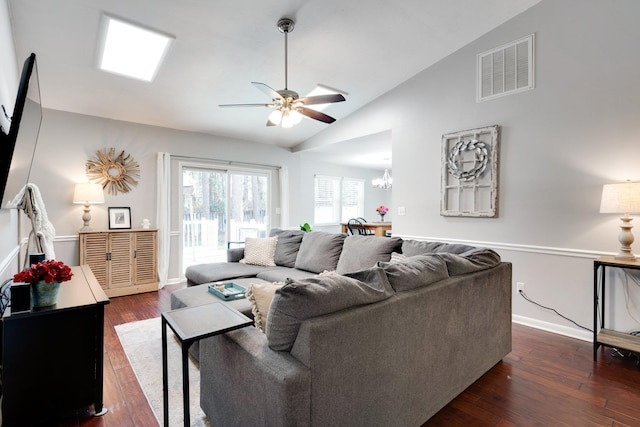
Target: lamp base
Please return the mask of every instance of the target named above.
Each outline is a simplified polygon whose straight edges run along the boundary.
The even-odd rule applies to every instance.
[[[631,249],[631,245],[634,241],[634,237],[631,231],[633,227],[631,224],[632,218],[626,213],[625,216],[621,218],[622,223],[620,225],[621,231],[619,235],[619,241],[621,245],[619,252],[615,257],[615,259],[622,260],[633,261],[637,259],[635,255],[633,254]]]
[[[92,231],[92,229],[89,224],[90,224],[91,217],[90,210],[90,205],[86,202],[84,205],[82,218],[84,223],[83,226],[80,230],[81,231]]]

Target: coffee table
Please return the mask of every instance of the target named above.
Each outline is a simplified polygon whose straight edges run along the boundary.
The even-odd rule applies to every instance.
[[[208,304],[183,308],[161,313],[162,325],[162,351],[163,373],[163,394],[164,426],[169,427],[168,398],[167,326],[170,327],[180,342],[182,355],[183,396],[184,416],[184,427],[190,426],[189,396],[188,351],[193,343],[199,340],[252,325],[254,321],[222,302],[217,302]]]

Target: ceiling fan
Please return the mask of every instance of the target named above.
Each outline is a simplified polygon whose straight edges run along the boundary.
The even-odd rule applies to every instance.
[[[267,126],[280,126],[284,128],[291,127],[300,122],[303,116],[323,122],[328,123],[333,123],[336,119],[323,113],[306,107],[308,105],[326,104],[345,101],[344,95],[338,94],[330,94],[304,97],[300,99],[297,92],[288,89],[288,66],[287,62],[288,58],[288,35],[294,28],[294,21],[289,18],[282,18],[277,22],[277,27],[285,35],[285,88],[281,90],[275,90],[263,83],[257,82],[252,82],[253,85],[261,91],[271,97],[272,103],[242,104],[224,104],[219,107],[268,107],[276,109],[269,116]]]

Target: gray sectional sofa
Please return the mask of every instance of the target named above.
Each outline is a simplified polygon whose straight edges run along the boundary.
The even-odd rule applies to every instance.
[[[172,292],[172,309],[220,300],[207,292],[206,282],[233,279],[241,284],[285,282],[276,292],[269,309],[265,333],[253,326],[203,340],[200,344],[201,406],[213,425],[240,426],[419,426],[427,420],[511,351],[511,264],[504,262],[490,249],[395,238],[274,230],[271,235],[278,235],[274,266],[252,266],[236,262],[242,258],[242,249],[230,250],[230,262],[188,269],[187,276],[192,286]],[[248,315],[252,316],[251,303],[244,299],[228,303]]]

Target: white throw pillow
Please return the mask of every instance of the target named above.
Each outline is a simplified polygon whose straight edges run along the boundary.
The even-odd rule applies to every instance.
[[[263,266],[275,266],[274,258],[278,236],[267,238],[257,238],[247,237],[245,242],[244,253],[244,258],[239,261],[240,263]]]
[[[252,306],[252,312],[254,316],[254,325],[263,332],[265,332],[267,321],[267,317],[271,303],[277,290],[281,288],[284,284],[283,282],[275,282],[271,284],[260,283],[258,284],[251,284],[246,292],[246,296]]]

